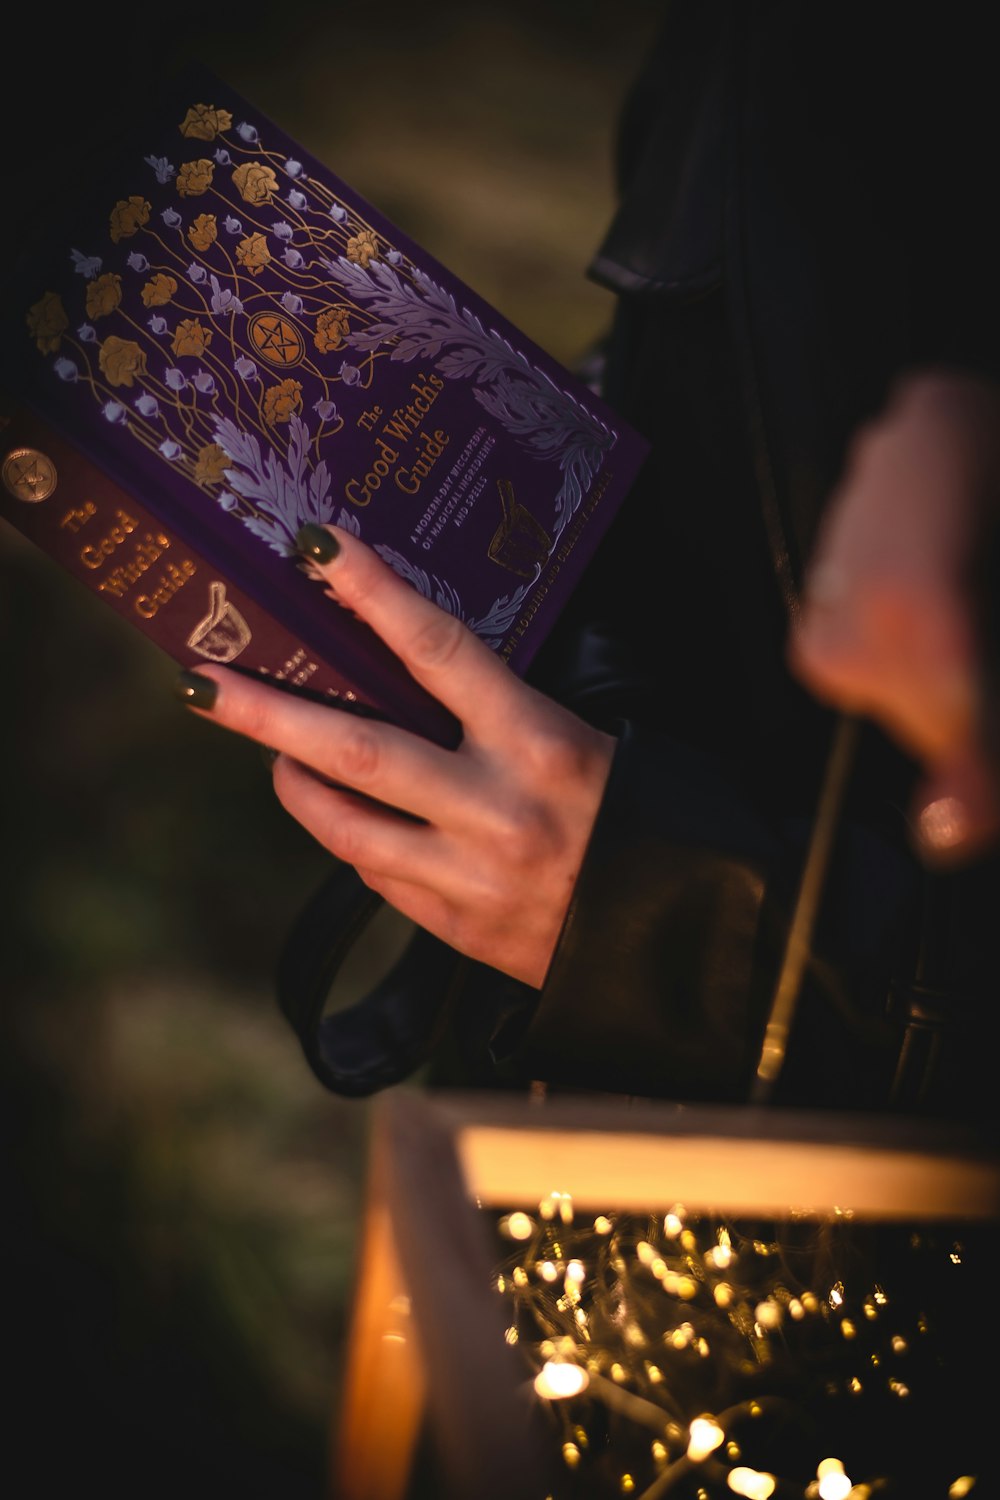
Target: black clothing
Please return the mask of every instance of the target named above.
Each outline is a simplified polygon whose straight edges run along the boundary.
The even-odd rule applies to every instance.
[[[701,0],[668,8],[667,23],[624,111],[619,152],[620,208],[590,272],[619,296],[607,349],[605,395],[652,442],[651,458],[590,570],[533,667],[530,680],[620,739],[612,774],[558,948],[541,993],[462,960],[453,1012],[461,1063],[456,1081],[522,1085],[535,1078],[565,1086],[689,1100],[748,1099],[834,721],[789,677],[784,644],[819,517],[855,428],[878,412],[896,374],[930,360],[990,373],[1000,351],[995,309],[965,283],[988,263],[979,199],[968,191],[990,142],[973,88],[957,109],[939,35],[913,36],[914,16],[890,5],[815,7]],[[1000,860],[986,860],[957,877],[927,877],[911,854],[905,815],[915,768],[872,729],[865,732],[776,1103],[974,1115],[987,1110],[993,1062],[982,1036],[994,985],[989,917],[1000,888]],[[935,60],[937,92],[924,93]]]

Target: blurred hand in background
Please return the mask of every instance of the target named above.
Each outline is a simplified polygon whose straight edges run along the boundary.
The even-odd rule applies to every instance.
[[[997,714],[1000,679],[989,672],[994,581],[992,540],[1000,507],[1000,386],[966,373],[921,370],[899,382],[881,416],[856,436],[838,489],[827,510],[806,581],[803,609],[788,648],[791,668],[818,697],[843,710],[872,717],[924,770],[913,809],[915,842],[927,864],[954,864],[971,858],[1000,840],[1000,750],[989,727]]]

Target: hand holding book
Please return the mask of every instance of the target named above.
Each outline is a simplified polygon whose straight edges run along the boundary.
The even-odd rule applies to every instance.
[[[559,935],[608,775],[615,742],[521,681],[471,630],[406,584],[357,537],[339,529],[308,527],[299,535],[299,546],[332,591],[331,611],[344,607],[366,621],[410,673],[463,726],[459,746],[449,750],[393,725],[349,716],[222,667],[207,667],[181,677],[181,697],[216,722],[278,751],[274,787],[283,805],[326,849],[356,868],[367,884],[412,920],[463,953],[533,985],[542,985]]]

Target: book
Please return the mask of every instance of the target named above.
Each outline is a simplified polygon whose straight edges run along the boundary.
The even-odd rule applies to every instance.
[[[527,669],[641,468],[647,445],[589,387],[546,353],[222,80],[193,69],[76,166],[80,192],[48,217],[16,282],[21,304],[7,309],[0,514],[184,667],[213,660],[453,744],[459,728],[365,624],[331,603],[295,551],[294,537],[305,522],[338,524],[360,537],[416,589],[461,619],[520,675]]]

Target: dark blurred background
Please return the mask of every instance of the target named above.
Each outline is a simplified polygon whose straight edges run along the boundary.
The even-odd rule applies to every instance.
[[[0,522],[0,639],[5,697],[2,761],[2,943],[3,1257],[7,1339],[6,1462],[20,1495],[45,1496],[83,1479],[108,1496],[161,1494],[320,1497],[326,1489],[330,1422],[338,1403],[364,1177],[368,1106],[327,1096],[313,1079],[275,1005],[271,975],[287,927],[327,869],[326,855],[279,809],[257,749],[189,718],[172,697],[174,666]],[[153,58],[195,56],[222,76],[560,360],[572,365],[607,327],[611,299],[583,275],[613,206],[613,126],[620,102],[663,8],[649,0],[583,3],[357,3],[142,10],[17,14],[5,22],[7,151],[19,163],[3,233],[8,240],[44,185],[35,161],[67,132],[80,102],[141,86]],[[346,1001],[406,930],[390,918],[375,932],[343,986]]]

